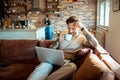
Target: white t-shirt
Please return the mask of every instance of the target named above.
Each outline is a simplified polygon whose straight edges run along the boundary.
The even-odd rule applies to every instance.
[[[65,36],[64,34],[60,43],[60,47],[58,47],[66,52],[73,52],[74,53],[82,48],[85,43],[86,45],[87,40],[85,36],[81,34],[77,35],[73,37],[72,38],[70,41],[66,40],[65,39],[64,35]]]

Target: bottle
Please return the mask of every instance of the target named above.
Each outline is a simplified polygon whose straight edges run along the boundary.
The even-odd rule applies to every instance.
[[[52,30],[52,26],[50,21],[49,18],[46,24],[45,31],[45,39],[48,40],[52,40],[53,35]]]
[[[44,23],[47,27],[49,20],[49,19],[48,15],[46,15],[45,21]]]

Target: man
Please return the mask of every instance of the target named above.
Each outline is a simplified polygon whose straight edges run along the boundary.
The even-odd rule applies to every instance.
[[[79,20],[75,16],[72,16],[70,17],[66,20],[66,23],[68,25],[68,33],[63,35],[60,35],[58,40],[57,43],[60,43],[56,45],[52,45],[51,47],[53,48],[57,48],[60,49],[64,51],[64,56],[65,56],[65,59],[68,59],[68,60],[73,60],[75,57],[74,56],[75,56],[75,53],[80,50],[81,48],[83,48],[83,45],[85,45],[87,41],[85,36],[81,34],[80,25],[79,25]],[[51,69],[49,69],[51,67],[52,68],[52,65],[51,65],[47,63],[47,65],[49,65],[50,67],[48,67],[48,66],[46,67],[46,65],[45,65],[46,63],[45,64],[43,63],[39,65],[39,67],[38,67],[34,70],[34,74],[29,77],[28,80],[34,80],[37,75],[39,78],[36,79],[41,80],[41,77],[38,76],[42,74],[39,74],[40,73],[42,72],[43,66],[47,68],[47,71],[45,71],[45,74],[43,73],[42,76],[45,76],[45,77],[42,77],[42,80],[65,80],[73,76],[72,75],[74,75],[75,72],[77,68],[75,64],[70,62],[70,63],[67,64],[60,67],[59,69],[49,75],[50,71],[51,71]],[[67,36],[68,34],[69,36]],[[46,77],[48,75],[48,77]],[[69,37],[67,38],[67,37]],[[40,71],[38,72],[38,71]],[[69,39],[68,39],[69,38]],[[43,64],[43,65],[42,64]],[[39,69],[38,69],[39,68]],[[39,75],[38,75],[39,74]]]
[[[79,21],[77,17],[75,16],[73,16],[69,17],[66,21],[67,26],[68,24],[68,33],[65,34],[59,33],[63,35],[59,35],[59,37],[57,45],[52,46],[52,47],[60,49],[64,51],[64,55],[65,59],[72,60],[76,59],[75,58],[76,52],[77,52],[82,48],[83,48],[84,45],[86,45],[87,41],[86,37],[82,34],[81,29],[82,29],[79,23]],[[65,80],[73,74],[74,76],[74,73],[77,68],[76,69],[76,64],[69,62],[71,63],[66,64],[68,65],[63,66],[59,69],[48,76],[47,80]],[[85,53],[87,50],[88,49],[84,50],[86,49],[82,49]],[[55,46],[56,46],[57,47],[53,47]]]
[[[72,60],[74,57],[73,57],[77,51],[79,51],[82,47],[83,49],[83,46],[87,44],[87,40],[85,36],[83,34],[81,30],[82,28],[80,25],[80,23],[77,17],[75,16],[73,16],[69,17],[66,21],[67,26],[68,24],[68,33],[60,35],[59,38],[58,42],[59,40],[59,48],[57,49],[60,49],[64,51],[65,60],[66,59]]]

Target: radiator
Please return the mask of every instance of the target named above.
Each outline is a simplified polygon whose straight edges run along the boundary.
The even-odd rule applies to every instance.
[[[105,32],[101,30],[99,30],[99,29],[95,31],[95,36],[99,43],[104,49],[105,47]]]

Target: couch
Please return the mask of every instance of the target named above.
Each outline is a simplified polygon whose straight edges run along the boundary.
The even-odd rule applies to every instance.
[[[40,46],[49,48],[50,46],[54,41],[52,40],[0,40],[0,80],[27,80],[27,79],[30,74],[35,68],[37,65],[41,63],[38,59],[36,53],[35,46]],[[78,67],[76,72],[72,78],[67,79],[70,80],[100,80],[98,79],[105,80],[120,80],[120,65],[112,58],[108,52],[99,45],[99,46],[95,48],[91,48],[93,51],[94,55],[92,54],[88,54],[84,56],[81,58],[77,58],[77,59],[73,61],[77,66]],[[102,68],[99,66],[103,65]]]

